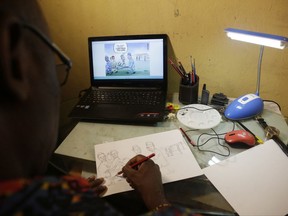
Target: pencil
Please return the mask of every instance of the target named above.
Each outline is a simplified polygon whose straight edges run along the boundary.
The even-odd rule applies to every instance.
[[[141,164],[151,158],[155,156],[155,153],[153,153],[151,154],[139,161],[131,165],[131,168],[133,168]],[[123,172],[124,171],[120,171],[115,175],[121,175]]]
[[[255,138],[258,143],[259,144],[263,144],[263,141],[250,130],[243,124],[239,121],[236,121],[242,128],[252,134]]]
[[[186,76],[187,73],[183,66],[181,62],[180,61],[178,62],[180,70],[184,73],[182,74],[185,74]]]
[[[173,61],[169,58],[169,60],[168,58],[169,62],[177,73],[179,74],[182,79],[186,78],[185,77],[185,73],[184,75],[181,70],[175,65]]]
[[[188,141],[192,146],[196,146],[195,145],[186,133],[182,128],[178,128],[180,129],[182,133]]]

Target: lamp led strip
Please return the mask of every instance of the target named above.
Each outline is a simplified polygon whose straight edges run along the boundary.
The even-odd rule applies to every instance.
[[[243,30],[236,29],[230,28],[225,29],[226,32],[228,37],[232,39],[255,44],[266,46],[280,49],[284,49],[287,45],[288,41],[288,38],[280,36],[269,34],[255,32]]]

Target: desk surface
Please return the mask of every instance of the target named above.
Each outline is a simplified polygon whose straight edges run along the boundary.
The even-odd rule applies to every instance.
[[[86,176],[94,172],[96,168],[95,161],[94,145],[119,140],[141,136],[175,129],[181,127],[186,131],[189,130],[175,119],[160,122],[153,126],[115,124],[83,122],[79,122],[70,133],[58,147],[55,151],[56,155],[86,161],[86,168],[91,167],[86,171]],[[167,190],[167,195],[168,199],[175,203],[183,204],[192,208],[208,209],[212,206],[212,210],[224,210],[229,212],[233,212],[232,208],[222,196],[206,178],[205,176],[200,176],[195,178],[165,185],[165,190]],[[284,118],[273,104],[265,104],[265,108],[262,116],[268,124],[277,128],[280,130],[280,137],[286,144],[288,140],[288,127]],[[122,202],[133,202],[133,207],[126,209],[121,209],[135,214],[142,212],[134,212],[135,209],[141,209],[141,201],[134,203],[137,200],[134,193],[130,192],[119,195],[114,195],[107,197],[108,201],[115,206],[123,206]],[[190,148],[199,164],[201,168],[207,167],[213,157],[222,160],[228,157],[208,152],[199,151],[199,148],[190,146]],[[243,124],[259,137],[264,140],[265,136],[263,129],[258,124],[255,120],[242,121]],[[200,149],[212,150],[222,154],[227,154],[227,150],[219,145],[217,140],[211,140]],[[231,131],[233,127],[233,122],[223,120],[214,130],[218,133],[223,133]],[[211,130],[199,130],[197,131],[187,131],[188,135],[196,143],[198,138],[203,132],[211,133]],[[230,156],[237,154],[243,150],[230,148],[231,153]],[[203,143],[208,137],[202,136],[199,142]]]
[[[188,130],[176,120],[167,120],[163,122],[160,122],[153,126],[131,125],[99,123],[83,122],[79,122],[71,132],[55,151],[56,154],[92,161],[95,161],[94,145],[103,143],[146,135],[176,129],[180,127],[184,128],[184,130]],[[288,127],[283,116],[270,110],[265,109],[262,116],[268,124],[277,128],[280,130],[280,137],[286,144],[288,140]],[[202,168],[208,166],[208,163],[215,154],[206,152],[200,151],[195,147],[190,147],[197,160]],[[242,121],[243,124],[259,137],[264,140],[265,138],[265,134],[263,130],[255,120]],[[209,149],[220,153],[226,155],[228,151],[219,145],[217,140],[210,140],[208,143],[201,147],[202,150]],[[229,121],[223,120],[214,130],[219,134],[231,131],[233,127],[233,123]],[[188,131],[187,133],[196,144],[199,135],[205,132],[208,133],[212,133],[211,130],[200,130],[196,131]],[[231,156],[238,153],[244,149],[240,149],[230,148]],[[206,141],[207,137],[203,136],[200,141],[201,144]],[[216,155],[220,161],[228,157],[222,156]],[[241,129],[237,125],[236,128]]]

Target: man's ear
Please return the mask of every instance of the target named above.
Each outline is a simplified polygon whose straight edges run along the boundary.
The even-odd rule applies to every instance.
[[[30,54],[25,50],[25,39],[23,33],[23,28],[21,24],[20,20],[15,17],[6,15],[0,22],[0,70],[1,84],[0,88],[5,97],[9,97],[9,99],[16,100],[24,100],[28,97],[29,89],[29,70],[27,70],[27,65],[30,57],[26,56]]]

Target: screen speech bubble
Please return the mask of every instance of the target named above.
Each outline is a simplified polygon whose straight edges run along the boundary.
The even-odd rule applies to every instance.
[[[127,52],[127,44],[125,43],[115,43],[114,46],[114,52],[117,53],[123,53]]]

